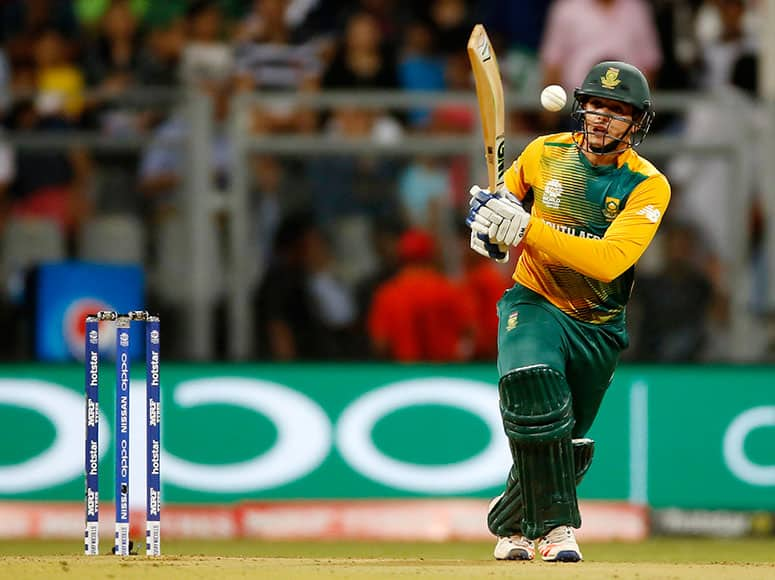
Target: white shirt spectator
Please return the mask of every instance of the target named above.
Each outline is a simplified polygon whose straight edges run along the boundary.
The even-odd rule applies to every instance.
[[[261,43],[250,42],[239,45],[236,51],[236,69],[239,76],[251,78],[256,90],[295,90],[303,86],[307,81],[318,79],[323,68],[318,56],[318,46],[312,42],[297,44]]]
[[[647,3],[642,0],[557,0],[550,10],[541,48],[541,63],[544,68],[559,67],[561,71],[560,83],[569,91],[579,87],[590,68],[600,61],[617,60],[628,62],[646,73],[653,72],[659,68],[662,58],[653,16]]]

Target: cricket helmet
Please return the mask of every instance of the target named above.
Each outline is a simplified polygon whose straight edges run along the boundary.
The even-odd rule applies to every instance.
[[[648,132],[654,117],[653,106],[648,81],[642,72],[636,67],[627,63],[618,61],[604,61],[593,66],[585,78],[581,86],[575,89],[572,117],[580,123],[582,132],[584,129],[584,117],[586,113],[582,105],[592,97],[596,97],[618,101],[632,106],[634,110],[632,123],[629,132],[629,146],[635,147],[641,143]]]

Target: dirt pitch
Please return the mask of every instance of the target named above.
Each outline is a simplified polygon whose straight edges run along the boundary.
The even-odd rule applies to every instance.
[[[582,546],[587,560],[580,564],[552,564],[540,562],[496,562],[491,559],[491,545],[478,543],[441,543],[437,544],[326,542],[170,542],[162,546],[167,555],[153,559],[140,556],[121,558],[105,556],[87,558],[78,554],[78,542],[0,542],[0,578],[17,580],[63,578],[76,579],[205,579],[262,578],[282,580],[331,579],[385,579],[410,578],[495,579],[499,578],[584,580],[589,579],[701,579],[760,579],[775,580],[775,539],[738,541],[683,539],[658,539],[639,544],[589,544]]]

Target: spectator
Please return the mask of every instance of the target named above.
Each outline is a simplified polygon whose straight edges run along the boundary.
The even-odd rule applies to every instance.
[[[51,149],[33,150],[23,150],[17,153],[14,178],[9,191],[10,198],[9,211],[14,216],[32,216],[49,218],[58,223],[65,234],[74,234],[81,222],[89,216],[92,210],[90,191],[92,166],[90,156],[82,149],[73,147],[68,150]],[[64,99],[61,93],[40,93],[35,101],[21,101],[12,112],[11,128],[20,131],[58,132],[72,130],[73,125],[65,113]]]
[[[478,131],[479,116],[476,109],[463,104],[451,104],[434,107],[428,129],[433,135],[468,135],[473,131]],[[461,222],[464,214],[468,212],[468,195],[466,189],[469,183],[476,180],[471,180],[471,156],[464,154],[449,156],[446,161],[448,188],[448,205],[454,210],[466,208],[458,218]],[[462,50],[446,59],[445,75],[446,89],[454,91],[473,91],[471,68],[466,52]]]
[[[393,52],[397,50],[406,27],[416,9],[417,3],[406,2],[405,0],[356,0],[346,9],[345,14],[364,11],[372,15],[377,21],[384,42]]]
[[[84,66],[87,83],[110,94],[120,93],[134,84],[141,44],[141,38],[137,19],[131,8],[131,0],[114,0],[109,6],[100,21],[98,34],[88,46]]]
[[[513,282],[509,277],[506,270],[494,262],[470,251],[469,244],[470,230],[462,222],[458,231],[460,251],[462,256],[462,274],[460,282],[464,291],[469,298],[475,310],[474,319],[476,324],[473,360],[492,361],[496,360],[497,352],[498,319],[496,304],[506,290],[512,286]]]
[[[313,202],[320,224],[328,231],[335,232],[338,219],[355,216],[366,216],[371,220],[390,217],[399,211],[395,185],[396,166],[393,160],[374,156],[356,156],[349,154],[337,154],[310,158],[306,163],[307,178],[316,191]],[[396,140],[401,134],[400,124],[388,116],[379,116],[372,111],[350,107],[344,107],[334,111],[323,131],[330,139],[369,139],[377,143]]]
[[[284,1],[283,12],[283,17],[289,29],[300,37],[311,38],[327,35],[333,28],[336,15],[335,0],[313,0],[295,1]],[[244,8],[235,32],[235,38],[240,42],[257,40],[263,32],[264,22],[261,13],[262,0],[253,0],[246,2],[241,2]]]
[[[440,159],[426,156],[416,158],[404,169],[399,180],[399,193],[403,211],[406,216],[406,223],[413,227],[440,234],[444,224],[449,223],[451,205],[449,175],[446,165]]]
[[[273,259],[254,298],[255,304],[258,358],[283,361],[296,360],[319,360],[345,357],[352,344],[355,320],[355,305],[347,289],[338,282],[331,272],[326,241],[310,216],[305,214],[291,215],[283,221],[275,236]]]
[[[637,279],[633,299],[636,322],[633,342],[634,350],[632,354],[637,360],[665,362],[681,362],[703,360],[708,344],[708,316],[716,298],[711,281],[698,265],[698,231],[690,224],[675,224],[666,224],[663,234],[665,253],[663,267],[655,274]]]
[[[141,51],[142,39],[137,19],[131,8],[130,0],[115,0],[107,9],[101,20],[97,34],[87,46],[84,68],[87,84],[96,89],[96,95],[89,99],[89,114],[94,123],[107,134],[118,135],[134,135],[142,130],[142,117],[125,104],[115,98],[138,86],[137,75]]]
[[[333,89],[352,89],[359,88],[382,89],[394,89],[398,86],[394,53],[384,46],[376,18],[365,12],[356,12],[348,19],[343,39],[336,51],[333,60],[323,76],[323,87]]]
[[[175,18],[152,27],[149,32],[138,62],[137,78],[139,84],[152,87],[172,87],[180,81],[179,67],[186,40],[185,22],[183,18]]]
[[[438,106],[433,109],[429,130],[436,135],[467,135],[476,130],[480,121],[476,109],[466,105],[451,104]],[[454,209],[462,209],[462,215],[458,218],[461,222],[468,209],[468,196],[466,190],[467,185],[472,182],[470,156],[466,154],[451,155],[447,160],[448,197],[450,207]],[[445,76],[447,89],[455,91],[473,91],[469,60],[466,51],[462,51],[449,57],[446,62]]]
[[[257,252],[259,259],[258,269],[262,270],[271,259],[271,253],[273,249],[273,240],[284,213],[284,194],[287,189],[287,181],[284,174],[284,167],[281,161],[274,157],[256,154],[252,157],[250,165],[253,178],[253,198],[251,202],[253,217],[252,222],[254,226],[253,236],[257,245]]]
[[[73,39],[77,36],[79,28],[75,14],[72,0],[4,0],[0,5],[0,20],[2,28],[2,36],[0,40],[9,44],[11,54],[17,51],[28,51],[42,30],[52,28],[56,30],[68,39]]]
[[[475,130],[479,122],[478,113],[471,107],[464,104],[449,104],[436,106],[432,113],[430,128],[434,133],[465,135]],[[469,60],[466,52],[461,50],[460,52],[447,58],[444,64],[444,89],[452,91],[469,92],[473,90],[472,79]]]
[[[757,62],[754,52],[757,43],[745,26],[746,15],[744,2],[736,0],[719,0],[713,7],[707,6],[699,13],[697,28],[698,42],[703,49],[700,60],[706,64],[701,87],[712,92],[713,98],[696,104],[687,111],[684,131],[687,142],[701,144],[726,144],[747,139],[755,126],[763,126],[766,122],[751,105],[758,91],[756,74]],[[732,250],[735,246],[736,227],[712,209],[726,202],[733,170],[736,175],[756,175],[760,166],[767,161],[754,154],[739,158],[740,167],[735,171],[728,158],[719,156],[703,157],[676,155],[670,158],[669,171],[680,190],[672,211],[680,218],[696,225],[718,263],[717,272],[713,277],[715,285],[721,285],[727,269],[737,257]],[[753,182],[752,187],[738,192],[740,211],[748,213],[752,211],[755,189],[759,184]],[[714,16],[718,18],[713,25],[709,25]]]
[[[147,201],[150,217],[155,220],[160,220],[172,214],[178,213],[184,192],[182,188],[185,176],[186,164],[186,141],[190,132],[190,122],[182,110],[173,112],[171,116],[156,129],[151,143],[142,156],[139,169],[139,188]],[[211,80],[206,78],[201,81],[213,103],[214,129],[210,145],[211,149],[211,188],[216,191],[225,189],[228,182],[233,150],[226,124],[232,87],[230,81],[221,79]]]
[[[207,89],[204,85],[215,84],[224,85],[234,73],[234,63],[231,48],[223,39],[225,23],[219,4],[214,0],[198,0],[189,6],[186,17],[187,29],[187,42],[183,49],[181,67],[181,80],[188,85],[195,85]]]
[[[538,52],[548,13],[553,3],[551,0],[542,2],[514,2],[510,0],[479,0],[477,13],[481,15],[489,36],[496,46],[504,46],[509,50],[514,49],[534,55]]]
[[[661,55],[653,15],[649,6],[644,0],[557,0],[550,9],[541,47],[541,62],[544,72],[544,85],[559,84],[571,92],[580,85],[586,73],[595,63],[606,60],[626,61],[637,67],[652,81],[655,77],[661,63]]]
[[[376,260],[376,268],[362,279],[357,285],[356,294],[359,316],[359,321],[362,326],[361,330],[364,337],[368,337],[366,326],[368,314],[377,288],[395,276],[400,268],[398,252],[399,242],[405,227],[402,221],[388,218],[375,221],[371,234],[370,244],[373,248]],[[363,357],[371,354],[370,349],[366,348]]]
[[[463,0],[433,0],[428,4],[427,13],[427,18],[430,25],[437,49],[442,56],[447,57],[460,51],[461,47],[465,47],[473,25],[469,17],[467,3]]]
[[[746,28],[746,3],[742,0],[718,0],[711,5],[706,3],[697,18],[697,33],[700,50],[700,63],[703,71],[700,84],[702,89],[711,90],[732,85],[732,75],[736,62],[742,57],[757,53],[758,49],[757,39],[751,31]]]
[[[239,90],[268,92],[275,91],[314,91],[319,88],[322,69],[319,46],[314,41],[304,41],[296,39],[284,18],[288,0],[257,0],[255,11],[256,25],[249,39],[238,44],[236,48],[236,64],[237,86]],[[292,105],[280,103],[258,108],[254,111],[254,130],[263,133],[308,131],[315,127],[316,117],[313,111],[302,110]]]
[[[400,239],[398,250],[401,267],[398,274],[383,284],[377,290],[368,317],[368,329],[373,347],[378,356],[401,362],[429,361],[434,362],[449,362],[469,360],[473,352],[474,324],[474,310],[468,296],[454,283],[438,271],[434,265],[436,258],[435,244],[431,235],[420,230],[407,230]]]
[[[420,22],[414,22],[407,28],[403,50],[398,67],[398,74],[401,88],[405,90],[430,91],[440,91],[446,89],[445,68],[445,60],[435,54],[432,33],[428,26]],[[408,118],[410,125],[416,127],[422,127],[427,126],[431,119],[431,112],[427,109],[416,109],[409,111]]]
[[[83,73],[76,65],[73,58],[72,47],[56,29],[50,28],[41,33],[34,47],[34,57],[36,81],[36,87],[38,91],[52,95],[56,94],[61,97],[62,112],[71,123],[79,123],[85,104],[85,81]]]
[[[211,101],[214,127],[211,144],[211,190],[224,191],[228,182],[233,150],[227,126],[229,107],[234,87],[231,62],[227,46],[219,40],[221,21],[220,11],[212,0],[205,0],[193,4],[189,9],[187,23],[191,40],[184,50],[181,75],[185,83],[194,90],[203,92]],[[163,219],[171,213],[177,213],[181,199],[186,159],[185,152],[185,143],[190,131],[190,121],[182,109],[174,111],[156,130],[153,141],[144,154],[140,164],[140,190],[149,202],[150,213],[157,219]]]
[[[113,0],[100,22],[99,32],[87,49],[85,63],[86,79],[89,85],[103,88],[103,89],[120,91],[133,83],[141,41],[137,19],[131,9],[129,0]]]
[[[38,51],[42,40],[50,35],[55,36],[58,45],[55,49],[55,56],[64,59],[72,59],[74,55],[74,47],[69,40],[75,35],[76,25],[70,0],[8,0],[0,3],[0,25],[3,29],[4,51],[10,65],[13,92],[28,94],[39,89]]]

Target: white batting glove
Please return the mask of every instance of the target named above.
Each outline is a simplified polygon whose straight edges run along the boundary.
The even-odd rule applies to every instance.
[[[474,251],[483,256],[493,259],[499,263],[503,263],[508,262],[509,258],[508,246],[495,244],[489,241],[486,235],[472,231],[470,238],[470,246]]]
[[[474,232],[487,235],[490,242],[508,247],[519,243],[525,235],[530,219],[530,214],[524,210],[516,198],[508,192],[501,192],[493,194],[474,185],[470,191],[472,198],[470,204],[471,208],[466,222]]]

